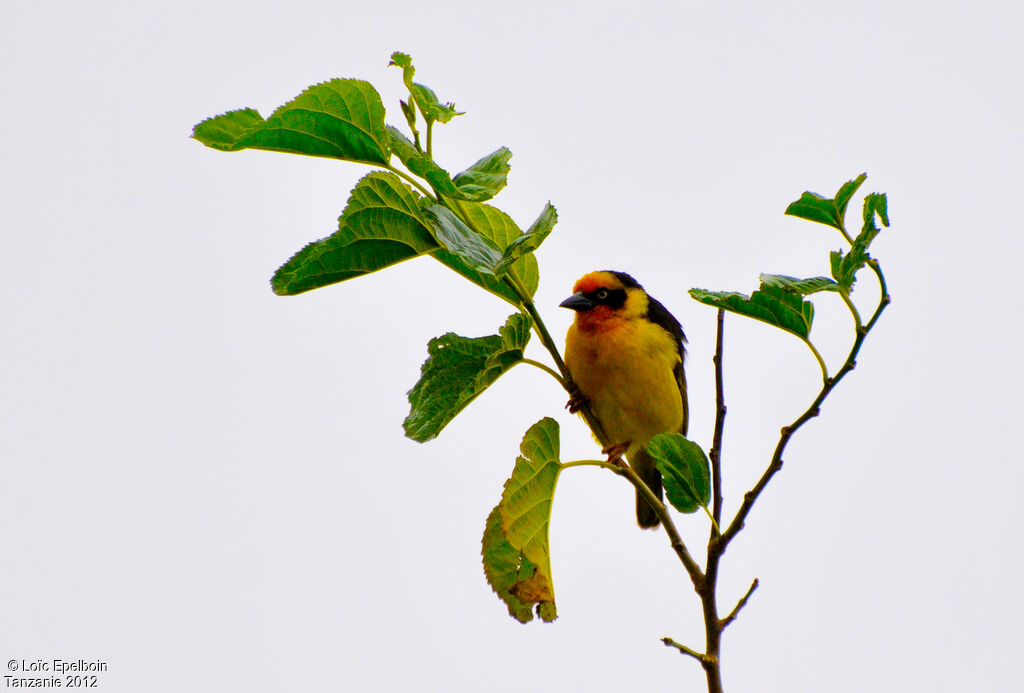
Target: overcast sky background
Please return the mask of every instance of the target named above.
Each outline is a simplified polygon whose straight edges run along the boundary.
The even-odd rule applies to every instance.
[[[559,342],[572,316],[556,306],[585,271],[606,268],[630,271],[682,321],[690,338],[691,436],[706,448],[712,435],[714,311],[687,298],[689,287],[751,291],[760,272],[825,275],[838,235],[781,213],[806,188],[827,194],[866,170],[864,191],[888,192],[892,225],[873,244],[894,298],[850,376],[788,448],[786,463],[723,560],[719,597],[725,612],[757,576],[762,585],[724,639],[724,677],[727,691],[1019,691],[1024,530],[1020,518],[1020,293],[1024,8],[1019,2],[661,3],[332,2],[8,3],[0,29],[4,105],[0,112],[0,471],[0,661],[79,659],[107,661],[100,691],[339,691],[704,690],[701,668],[658,642],[664,636],[701,647],[700,605],[663,535],[635,528],[631,488],[601,469],[570,469],[560,479],[550,531],[559,619],[552,625],[513,622],[482,577],[478,540],[528,427],[545,415],[561,421],[563,460],[594,457],[596,449],[549,376],[525,366],[512,370],[429,445],[408,441],[400,429],[429,339],[450,330],[472,337],[495,332],[509,307],[426,258],[291,299],[273,296],[268,278],[295,250],[333,231],[349,191],[367,166],[263,152],[219,153],[188,139],[196,121],[247,105],[266,115],[311,84],[338,76],[366,78],[380,89],[392,124],[400,124],[401,73],[385,66],[393,49],[412,54],[421,80],[467,113],[436,132],[437,159],[454,172],[504,144],[514,152],[509,188],[494,201],[525,228],[551,199],[561,220],[538,254],[542,275],[537,304]],[[726,325],[727,424],[724,456],[727,515],[765,467],[781,426],[801,413],[817,391],[817,366],[797,339],[731,316]],[[822,298],[815,335],[833,369],[842,361],[851,325],[838,300]],[[678,521],[691,542],[705,537],[707,520],[694,514]],[[867,277],[854,294],[866,313],[878,294]]]

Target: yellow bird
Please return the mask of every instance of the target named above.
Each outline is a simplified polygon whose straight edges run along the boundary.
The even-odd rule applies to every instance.
[[[559,305],[577,312],[567,334],[564,361],[578,390],[569,403],[570,412],[576,412],[585,402],[601,424],[609,441],[603,452],[613,461],[625,456],[630,465],[659,498],[663,498],[661,477],[646,449],[647,442],[656,435],[666,432],[687,433],[688,409],[684,364],[686,338],[679,322],[660,302],[649,296],[635,279],[626,273],[613,271],[595,271],[580,278],[573,287],[574,294]],[[652,507],[637,493],[637,523],[643,528],[656,528],[659,520]]]

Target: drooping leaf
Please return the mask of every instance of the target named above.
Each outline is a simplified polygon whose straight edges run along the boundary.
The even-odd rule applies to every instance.
[[[861,174],[857,178],[842,185],[834,198],[827,198],[819,194],[808,191],[803,193],[800,198],[787,207],[785,214],[828,225],[840,230],[844,229],[844,221],[846,209],[850,199],[866,178],[866,174]]]
[[[554,207],[549,202],[528,230],[513,240],[504,251],[502,258],[495,270],[495,274],[499,276],[507,272],[510,267],[521,257],[534,252],[551,232],[557,220],[557,213]]]
[[[293,295],[373,272],[410,258],[436,251],[439,247],[421,218],[417,194],[391,172],[372,172],[358,182],[339,221],[339,230],[327,238],[308,244],[278,270],[272,280],[272,288],[278,295]]]
[[[834,280],[827,277],[816,277],[801,279],[783,275],[767,274],[761,273],[760,280],[763,285],[780,287],[791,289],[803,295],[809,295],[823,291],[830,291],[835,292],[839,291],[839,286]]]
[[[696,301],[759,320],[792,333],[804,339],[808,337],[813,319],[813,304],[804,300],[798,291],[783,286],[763,285],[749,296],[735,292],[719,292],[700,289],[691,289],[689,293]]]
[[[368,82],[352,79],[335,79],[308,88],[297,97],[279,108],[265,120],[253,109],[233,111],[204,121],[195,126],[192,137],[209,146],[223,151],[236,151],[250,148],[334,158],[372,164],[387,165],[390,157],[384,121],[385,110],[377,92]]]
[[[420,379],[408,394],[411,410],[403,425],[407,436],[421,443],[434,438],[464,408],[504,373],[522,360],[524,349],[529,340],[532,322],[528,316],[518,313],[510,316],[497,335],[469,338],[450,333],[431,340],[428,345],[428,357],[421,369]]]
[[[525,434],[512,476],[506,481],[501,501],[488,520],[483,549],[485,573],[492,587],[509,607],[510,614],[524,622],[529,620],[521,607],[536,604],[538,614],[545,623],[555,620],[556,612],[551,574],[548,532],[553,495],[561,467],[559,460],[559,427],[555,420],[546,417],[534,425]]]
[[[503,147],[479,160],[465,170],[455,175],[453,181],[464,199],[480,202],[490,199],[497,195],[507,184],[507,177],[510,170],[509,162],[512,156],[511,151]]]
[[[482,541],[482,557],[485,576],[492,589],[505,603],[511,616],[524,624],[532,620],[534,601],[522,601],[515,594],[524,591],[520,585],[526,585],[527,598],[537,596],[528,588],[537,581],[536,566],[523,556],[522,552],[513,548],[507,539],[501,525],[500,505],[494,508],[487,519]]]
[[[439,244],[445,249],[456,256],[469,268],[479,272],[494,275],[495,269],[501,260],[502,252],[489,238],[473,230],[449,209],[441,205],[432,205],[424,210],[424,216],[430,225]]]
[[[709,460],[700,447],[679,433],[665,433],[653,437],[648,445],[648,451],[662,475],[666,495],[673,507],[684,513],[692,513],[702,507],[706,508],[711,496]]]
[[[472,223],[473,236],[482,237],[484,241],[468,240],[469,248],[476,247],[482,255],[476,259],[486,264],[493,261],[496,268],[506,247],[522,233],[510,217],[499,209],[483,203],[463,202],[458,205]],[[520,304],[517,294],[500,278],[494,276],[493,272],[475,268],[457,253],[443,249],[434,253],[437,259],[483,288],[507,301],[518,308]],[[513,262],[512,269],[520,279],[531,297],[535,294],[539,283],[539,271],[536,259],[531,253]],[[465,223],[462,228],[456,229],[451,237],[454,243],[459,243],[459,236],[466,236]],[[499,251],[497,256],[492,255],[495,248]]]

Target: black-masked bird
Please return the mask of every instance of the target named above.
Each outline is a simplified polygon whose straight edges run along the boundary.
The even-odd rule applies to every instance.
[[[624,456],[632,468],[659,498],[663,498],[661,476],[646,449],[648,441],[657,434],[668,432],[687,433],[688,409],[684,365],[686,339],[680,323],[660,302],[649,296],[635,279],[626,273],[614,271],[597,271],[586,274],[575,283],[572,296],[559,305],[577,313],[567,333],[564,360],[578,392],[569,403],[570,411],[577,411],[584,402],[603,427],[608,440],[604,452],[613,461]],[[650,504],[637,493],[637,523],[643,528],[657,528],[659,520]]]

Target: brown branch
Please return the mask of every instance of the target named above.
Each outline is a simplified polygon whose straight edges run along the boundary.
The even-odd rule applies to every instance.
[[[716,415],[712,446],[709,454],[712,476],[713,508],[712,539],[718,535],[723,503],[721,473],[721,449],[725,418],[727,410],[724,399],[723,369],[724,309],[719,308],[717,314],[716,348],[713,360],[715,368],[716,403]]]
[[[846,360],[835,376],[826,379],[818,395],[808,409],[791,424],[781,429],[780,438],[773,454],[770,464],[753,488],[744,495],[744,500],[731,523],[721,536],[719,542],[722,551],[743,528],[746,519],[757,500],[771,479],[783,466],[783,453],[792,435],[811,419],[819,415],[821,405],[835,387],[856,365],[856,358],[865,339],[890,301],[883,276],[877,262],[872,259],[867,262],[878,277],[881,294],[878,306],[868,323],[859,330]]]
[[[755,578],[747,592],[739,601],[730,613],[725,618],[721,620],[720,625],[721,629],[723,630],[735,620],[750,598],[759,585],[759,580]]]
[[[703,664],[707,660],[707,655],[698,652],[676,641],[670,637],[663,637],[662,641],[666,646],[675,648],[682,654],[692,657]]]

